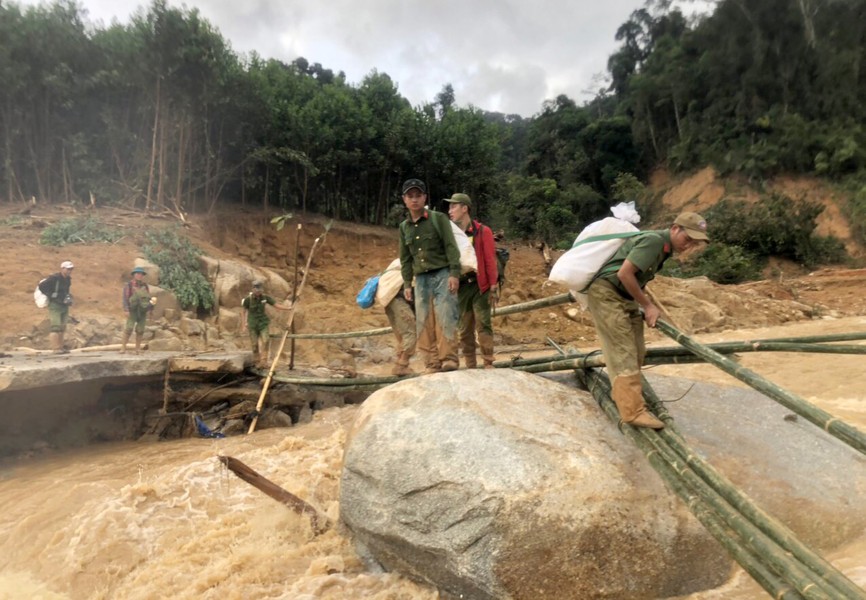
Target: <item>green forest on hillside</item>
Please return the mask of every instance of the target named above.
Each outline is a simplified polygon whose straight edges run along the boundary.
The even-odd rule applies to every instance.
[[[568,245],[579,230],[621,200],[638,199],[645,214],[654,207],[642,183],[651,169],[662,164],[676,174],[713,164],[721,173],[741,175],[759,188],[762,180],[779,173],[811,173],[832,181],[849,199],[848,214],[861,241],[866,240],[866,26],[866,0],[718,0],[710,13],[689,21],[669,0],[651,0],[612,33],[621,44],[608,63],[610,84],[583,106],[565,95],[546,101],[531,119],[460,106],[449,84],[431,102],[412,107],[389,76],[373,70],[358,85],[347,82],[344,74],[300,57],[288,63],[255,55],[237,56],[223,37],[194,9],[176,9],[156,0],[126,23],[97,27],[86,21],[79,6],[68,1],[28,8],[0,1],[0,200],[87,204],[91,200],[149,210],[203,212],[234,205],[253,205],[285,211],[312,211],[348,221],[392,225],[404,214],[397,187],[406,177],[424,177],[435,200],[462,190],[476,198],[482,218],[512,235]],[[807,264],[840,258],[840,243],[813,236],[817,208],[770,195],[758,210],[728,201],[716,208],[715,221],[740,224],[716,229],[718,261],[755,263],[755,258],[774,252]],[[767,215],[784,218],[785,236],[774,232],[772,245],[744,238],[743,231],[766,240]]]

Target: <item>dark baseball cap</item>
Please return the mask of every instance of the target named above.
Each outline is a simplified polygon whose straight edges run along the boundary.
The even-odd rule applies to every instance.
[[[464,193],[454,193],[451,198],[445,200],[445,202],[456,204],[461,204],[466,206],[472,209],[472,203],[471,199],[469,195]]]
[[[416,178],[412,178],[405,181],[402,186],[402,194],[404,195],[413,188],[418,188],[422,193],[426,194],[427,192],[426,184],[421,180]]]

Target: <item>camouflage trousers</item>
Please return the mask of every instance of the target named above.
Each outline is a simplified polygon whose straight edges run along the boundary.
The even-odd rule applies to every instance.
[[[452,294],[448,289],[449,269],[443,268],[438,270],[420,274],[415,276],[415,288],[414,292],[416,315],[417,344],[427,368],[440,368],[445,361],[457,363],[457,326],[459,315],[456,294]]]
[[[137,334],[144,334],[147,316],[147,310],[141,310],[133,308],[130,308],[125,326],[125,333],[130,334],[134,328]]]
[[[415,354],[417,338],[416,325],[416,318],[411,306],[400,293],[385,307],[385,312],[392,328],[396,341],[398,354],[403,354],[408,358]]]
[[[597,279],[591,286],[588,293],[588,304],[600,339],[609,377],[612,382],[617,376],[627,376],[639,373],[646,353],[644,334],[644,322],[637,303],[633,300],[623,298],[611,283],[602,279]]]
[[[473,276],[462,278],[458,294],[458,302],[460,317],[458,330],[461,349],[464,357],[465,366],[472,369],[477,365],[476,352],[476,331],[483,360],[485,364],[492,364],[494,359],[493,334],[490,302],[489,304],[490,290],[484,293],[480,291],[477,281]]]

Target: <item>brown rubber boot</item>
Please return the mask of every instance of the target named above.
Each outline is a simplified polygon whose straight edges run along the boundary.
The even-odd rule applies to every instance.
[[[126,331],[124,331],[122,337],[121,348],[120,352],[121,354],[126,353],[127,345],[130,336],[130,332]]]
[[[469,369],[473,369],[477,368],[477,358],[473,351],[472,355],[464,354],[463,356],[464,364],[465,368]]]
[[[135,351],[134,349],[135,354],[140,354],[140,348],[143,335],[140,333],[136,332],[135,337]]]
[[[664,429],[664,424],[647,410],[642,394],[641,378],[639,373],[633,375],[619,376],[614,379],[612,392],[611,396],[617,407],[622,421],[636,427],[642,427],[654,429]]]

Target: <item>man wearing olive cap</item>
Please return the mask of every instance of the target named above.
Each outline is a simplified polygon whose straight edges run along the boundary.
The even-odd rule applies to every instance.
[[[68,318],[69,307],[73,301],[70,293],[71,283],[71,276],[74,266],[71,261],[65,261],[61,263],[59,272],[51,275],[39,282],[38,288],[49,300],[48,307],[50,326],[50,332],[49,337],[51,348],[55,353],[65,353],[69,352],[64,346],[64,335]]]
[[[241,331],[248,330],[255,364],[256,367],[265,368],[269,366],[270,360],[270,348],[269,325],[270,321],[265,308],[268,304],[278,310],[289,311],[291,307],[278,304],[273,297],[265,294],[263,290],[264,283],[259,279],[252,282],[252,290],[248,296],[242,299]]]
[[[449,219],[445,214],[427,208],[427,188],[423,181],[414,178],[405,181],[402,187],[403,200],[410,214],[400,225],[400,258],[405,300],[415,303],[417,340],[418,348],[424,359],[427,373],[456,370],[458,366],[457,345],[458,308],[457,295],[461,270],[460,254]]]
[[[139,354],[147,316],[153,310],[154,306],[148,284],[143,280],[146,273],[144,268],[138,266],[132,269],[130,281],[123,287],[122,302],[124,312],[128,315],[123,334],[120,353],[125,353],[128,341],[134,328],[135,331],[135,354]]]
[[[644,291],[646,284],[653,279],[668,257],[709,241],[706,222],[698,213],[682,212],[668,230],[648,231],[629,238],[598,272],[588,290],[588,304],[598,332],[607,369],[612,385],[612,396],[623,422],[639,427],[662,429],[665,425],[647,409],[642,394],[641,368],[645,354],[643,322],[653,328],[661,312]]]
[[[496,286],[499,280],[495,243],[492,231],[489,227],[472,218],[472,201],[469,195],[464,193],[456,193],[444,201],[450,204],[448,212],[450,218],[467,236],[472,243],[477,260],[477,270],[461,275],[458,296],[458,304],[460,312],[459,331],[460,344],[466,368],[477,368],[476,348],[476,332],[485,368],[493,368],[494,356],[494,343],[491,313],[491,309],[495,307],[498,297],[498,290]]]

